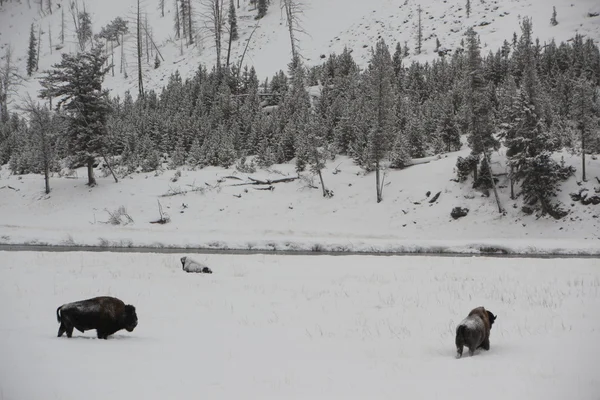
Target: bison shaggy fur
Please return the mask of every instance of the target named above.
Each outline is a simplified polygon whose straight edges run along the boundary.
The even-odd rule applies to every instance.
[[[189,272],[196,273],[205,273],[212,274],[212,270],[207,266],[188,257],[183,256],[180,260],[182,264],[182,269],[186,272],[191,273]]]
[[[471,311],[465,319],[461,321],[456,330],[456,337],[455,342],[457,350],[457,358],[462,357],[463,349],[464,345],[469,348],[469,355],[473,356],[475,349],[482,348],[486,351],[490,349],[490,331],[493,324],[497,317],[491,312],[482,307],[477,307]]]
[[[134,305],[127,305],[119,299],[113,297],[103,296],[65,304],[57,308],[56,313],[58,322],[60,325],[57,336],[60,337],[66,332],[68,338],[72,337],[73,329],[76,329],[83,333],[87,330],[96,330],[98,338],[105,339],[109,336],[122,329],[132,332],[138,323],[138,319]]]

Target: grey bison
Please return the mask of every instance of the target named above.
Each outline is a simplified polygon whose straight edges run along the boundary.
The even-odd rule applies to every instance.
[[[212,274],[212,270],[208,267],[188,257],[183,256],[180,260],[182,264],[182,269],[187,272],[206,273]]]
[[[457,358],[462,357],[463,350],[463,346],[469,347],[469,355],[473,356],[475,349],[482,348],[487,351],[490,347],[490,343],[489,339],[491,327],[497,317],[491,312],[482,307],[477,307],[471,311],[465,319],[461,321],[456,330],[456,337],[455,342],[457,349]]]
[[[119,299],[112,297],[103,296],[66,304],[57,308],[56,313],[58,322],[60,325],[58,332],[58,337],[61,337],[66,331],[67,337],[71,338],[74,328],[83,333],[87,330],[91,330],[96,329],[98,339],[107,339],[107,337],[122,329],[132,332],[138,323],[138,319],[134,305],[126,305]]]

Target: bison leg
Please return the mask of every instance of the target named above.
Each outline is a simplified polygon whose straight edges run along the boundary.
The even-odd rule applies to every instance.
[[[57,338],[58,337],[60,337],[65,333],[66,329],[63,323],[61,322],[58,332]]]
[[[106,341],[108,334],[100,330],[97,330],[97,335],[98,339],[105,339]]]
[[[490,345],[489,338],[486,338],[482,343],[480,346],[482,348],[487,351],[490,349]]]
[[[66,329],[67,337],[70,338],[72,337],[73,330],[73,326],[66,326]]]
[[[456,358],[461,358],[462,356],[463,350],[463,346],[461,345],[459,346],[457,346],[457,354]]]
[[[474,354],[475,349],[470,347],[469,348],[469,355],[471,356],[475,355]]]

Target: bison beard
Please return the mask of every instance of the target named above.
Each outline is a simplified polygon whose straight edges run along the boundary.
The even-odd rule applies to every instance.
[[[472,310],[469,314],[458,326],[456,330],[456,337],[455,342],[457,349],[457,358],[462,357],[463,350],[463,346],[468,347],[470,356],[473,356],[475,349],[482,348],[487,351],[490,347],[489,337],[491,328],[496,318],[494,314],[482,307],[479,307]]]
[[[96,329],[98,338],[105,339],[109,336],[122,329],[125,329],[130,332],[138,325],[138,320],[135,307],[131,305],[125,305],[123,301],[113,297],[103,296],[76,302],[64,304],[56,309],[57,320],[60,324],[57,337],[61,337],[66,332],[68,338],[72,337],[73,330],[76,329],[83,333],[87,330]]]

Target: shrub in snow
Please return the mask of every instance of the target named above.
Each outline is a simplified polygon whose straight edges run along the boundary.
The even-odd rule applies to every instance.
[[[182,264],[182,269],[187,272],[203,273],[207,273],[211,274],[213,272],[212,271],[209,267],[189,258],[184,256],[180,259]]]
[[[489,337],[491,328],[497,316],[483,307],[477,307],[471,311],[467,317],[459,324],[456,330],[456,335],[455,342],[457,349],[457,358],[462,357],[463,346],[469,347],[469,355],[473,356],[475,350],[481,348],[488,351],[490,347]]]
[[[456,207],[454,207],[451,212],[451,214],[452,218],[457,219],[465,216],[468,214],[469,210],[468,208]]]

